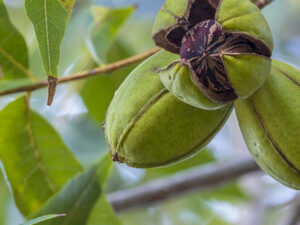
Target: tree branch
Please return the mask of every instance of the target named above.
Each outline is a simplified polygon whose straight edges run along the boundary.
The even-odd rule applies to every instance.
[[[300,195],[297,195],[295,199],[295,203],[292,207],[292,212],[291,214],[288,222],[287,225],[300,225]]]
[[[214,164],[190,170],[165,178],[160,179],[146,183],[134,188],[119,191],[106,195],[109,201],[118,213],[134,208],[145,207],[156,203],[174,198],[193,191],[198,191],[203,189],[214,188],[234,180],[241,176],[254,171],[259,171],[259,168],[253,159],[241,159],[237,161],[218,164]]]
[[[263,8],[272,2],[274,0],[256,0],[255,3],[256,6],[261,9]]]
[[[151,56],[156,53],[161,49],[156,47],[143,53],[125,59],[105,66],[96,68],[91,70],[78,73],[60,78],[58,80],[58,84],[66,83],[72,81],[84,79],[94,76],[106,73],[109,73],[119,69],[130,65],[145,59]],[[48,85],[48,81],[44,80],[31,85],[22,86],[17,88],[10,89],[2,92],[0,92],[0,96],[10,95],[11,94],[23,92],[29,92],[49,86]]]

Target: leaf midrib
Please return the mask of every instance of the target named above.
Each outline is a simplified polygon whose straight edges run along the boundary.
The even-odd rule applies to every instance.
[[[6,58],[13,64],[29,78],[34,82],[38,81],[37,80],[37,78],[26,68],[20,63],[14,59],[12,55],[11,55],[7,52],[0,46],[0,53]]]
[[[74,205],[70,210],[68,213],[68,216],[64,219],[62,224],[60,225],[65,225],[69,222],[72,217],[72,216],[77,209],[80,203],[86,194],[89,192],[92,185],[97,178],[98,172],[98,168],[93,174],[86,187],[80,194],[76,201],[75,201]]]
[[[26,113],[26,127],[29,139],[30,144],[34,152],[34,155],[37,161],[38,166],[43,175],[48,186],[48,187],[53,194],[56,193],[56,189],[54,184],[53,184],[49,175],[44,165],[37,147],[33,134],[30,115],[29,101],[28,97],[25,97]]]
[[[48,22],[47,6],[47,0],[44,0],[44,7],[45,21],[46,37],[47,52],[48,58],[47,56],[48,60],[48,66],[50,75],[52,75],[51,64],[50,50],[49,37]]]

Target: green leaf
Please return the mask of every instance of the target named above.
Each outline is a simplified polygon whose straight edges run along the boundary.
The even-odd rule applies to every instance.
[[[99,198],[90,214],[87,225],[120,225],[122,224],[120,220],[115,214],[111,206],[107,201],[104,195],[102,194]]]
[[[6,91],[12,89],[27,85],[33,84],[34,83],[30,80],[26,78],[19,78],[21,79],[11,80],[6,80],[0,81],[0,92]]]
[[[151,31],[153,24],[154,23],[150,20],[131,20],[129,24],[128,22],[120,32],[120,37],[126,44],[128,46],[135,52],[138,53],[149,50],[150,49],[154,47],[155,47],[155,45],[152,38]],[[127,35],[130,34],[132,33],[135,35]]]
[[[28,97],[20,97],[8,105],[0,113],[0,157],[4,166],[8,179],[11,185],[16,203],[21,212],[27,216],[36,211],[45,201],[59,190],[69,179],[82,170],[81,166],[56,132],[41,116],[29,109]]]
[[[26,44],[22,36],[13,25],[10,20],[7,11],[3,2],[3,0],[0,0],[0,79],[9,80],[17,79],[22,78],[29,78],[34,81],[36,79],[32,73],[28,70],[29,66],[28,53]]]
[[[123,68],[109,74],[101,76],[91,78],[85,82],[80,92],[82,98],[91,115],[95,119],[99,122],[103,122],[105,117],[106,111],[113,97],[115,92],[120,85],[131,71],[134,69],[137,64],[135,64]],[[110,62],[115,61],[132,56],[132,53],[128,47],[120,41],[116,41],[110,49],[107,59]]]
[[[60,48],[65,32],[67,24],[71,15],[75,0],[25,0],[25,7],[29,18],[33,24],[35,29],[36,34],[39,45],[41,57],[43,61],[45,70],[47,75],[53,77],[58,78],[58,67],[60,59]]]
[[[92,14],[94,21],[90,28],[89,34],[92,45],[88,47],[90,47],[95,59],[99,64],[103,63],[107,63],[107,55],[108,51],[114,42],[122,26],[128,19],[135,9],[135,6],[131,6],[122,8],[109,8],[98,6],[92,6]]]
[[[2,171],[0,169],[0,225],[5,225],[7,224],[8,210],[8,206],[10,202],[10,195],[9,190],[7,186],[4,178],[3,175]]]
[[[87,170],[74,178],[58,193],[50,199],[41,209],[36,216],[44,215],[51,213],[58,213],[62,212],[68,215],[66,217],[55,220],[55,222],[43,222],[42,225],[83,225],[87,222],[89,214],[97,202],[97,200],[102,193],[102,189],[103,185],[107,178],[110,169],[111,163],[110,157],[106,154],[104,158],[103,156],[100,160]],[[102,212],[105,214],[108,212]],[[110,224],[109,222],[106,224]]]
[[[20,225],[32,225],[48,220],[59,217],[65,216],[65,214],[57,214],[55,215],[48,215],[39,217],[26,222]]]

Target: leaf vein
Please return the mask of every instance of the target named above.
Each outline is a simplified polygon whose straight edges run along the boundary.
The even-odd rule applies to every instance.
[[[34,152],[34,155],[37,161],[39,167],[43,175],[50,190],[53,194],[56,192],[56,189],[50,178],[49,174],[48,174],[46,169],[43,163],[36,145],[35,140],[33,134],[32,128],[30,120],[30,116],[29,101],[28,97],[25,98],[26,108],[26,130],[27,128],[30,143]]]
[[[49,36],[48,23],[47,8],[47,0],[44,0],[44,8],[45,20],[46,36],[47,48],[48,52],[47,50],[48,60],[48,66],[50,74],[51,76],[52,74],[51,63],[50,48]]]
[[[0,46],[0,53],[6,58],[22,72],[26,75],[33,81],[37,81],[37,78],[26,68],[20,63],[13,58],[13,55],[12,55],[8,53]],[[15,51],[17,50],[16,48]]]

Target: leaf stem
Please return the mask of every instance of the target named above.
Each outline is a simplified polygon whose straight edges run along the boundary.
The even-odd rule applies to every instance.
[[[63,77],[58,79],[57,83],[60,84],[69,82],[77,80],[80,80],[99,75],[106,73],[109,73],[122,68],[140,61],[145,59],[153,55],[162,49],[157,47],[142,53],[111,64],[105,65],[107,66],[98,67],[88,71],[81,72]],[[48,82],[47,80],[43,80],[33,84],[29,85],[22,86],[17,88],[14,88],[0,92],[0,96],[4,96],[17,93],[24,92],[31,92],[48,86]]]

